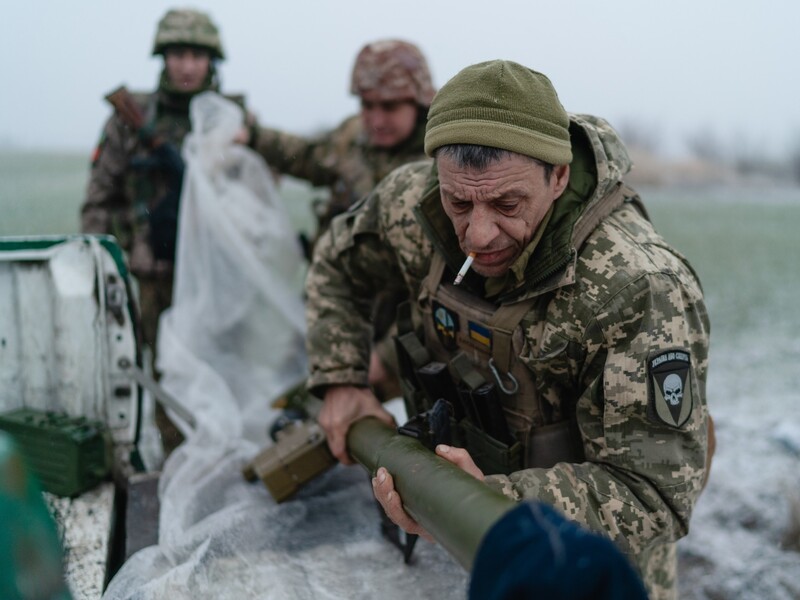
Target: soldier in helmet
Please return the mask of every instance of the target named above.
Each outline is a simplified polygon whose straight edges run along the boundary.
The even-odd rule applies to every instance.
[[[425,123],[429,107],[435,93],[426,59],[417,46],[406,41],[390,39],[367,43],[357,55],[352,73],[350,91],[361,100],[361,112],[347,119],[334,130],[315,138],[306,138],[267,128],[257,129],[255,139],[249,139],[252,145],[275,171],[304,179],[314,185],[329,187],[331,197],[328,203],[317,208],[318,236],[327,228],[333,216],[345,211],[392,170],[406,163],[426,158],[423,147]],[[397,396],[398,390],[393,374],[394,370],[393,344],[385,336],[394,320],[396,301],[391,295],[384,295],[376,301],[372,321],[376,339],[383,339],[372,359],[372,384],[378,388],[382,397]]]
[[[139,284],[143,341],[154,351],[159,316],[171,304],[178,211],[183,172],[180,146],[190,129],[189,102],[198,93],[209,90],[220,91],[216,62],[225,58],[218,29],[207,14],[194,10],[168,10],[158,24],[152,54],[163,57],[164,65],[156,91],[149,93],[132,93],[132,99],[145,121],[138,130],[120,111],[115,111],[106,122],[93,157],[86,198],[81,211],[82,232],[113,234],[128,255],[129,265]],[[230,96],[233,101],[243,104],[242,96]],[[157,147],[152,142],[155,138],[160,142]]]
[[[712,430],[706,400],[710,324],[701,286],[689,262],[654,230],[638,194],[624,181],[632,163],[614,128],[598,116],[567,114],[547,76],[517,63],[497,59],[467,67],[445,84],[430,106],[424,149],[436,162],[407,164],[391,173],[356,208],[338,217],[318,243],[306,283],[310,391],[325,400],[318,418],[333,454],[347,464],[347,432],[352,422],[370,415],[391,424],[393,420],[368,387],[369,299],[388,289],[403,289],[409,302],[398,321],[398,355],[407,408],[416,416],[405,428],[425,439],[441,439],[435,453],[513,500],[539,500],[557,508],[568,518],[611,538],[641,573],[651,599],[676,598],[676,541],[685,535],[708,470]],[[426,533],[405,509],[390,472],[380,466],[372,483],[375,495],[393,521],[414,535]]]
[[[335,129],[316,138],[306,138],[267,128],[259,128],[252,144],[274,170],[306,180],[315,186],[325,186],[331,190],[330,203],[318,214],[320,232],[326,228],[332,216],[343,211],[368,192],[393,169],[408,162],[424,158],[423,144],[424,128],[427,112],[435,92],[426,59],[415,45],[402,40],[380,40],[365,45],[358,54],[353,68],[350,89],[361,101],[360,114],[348,118]]]

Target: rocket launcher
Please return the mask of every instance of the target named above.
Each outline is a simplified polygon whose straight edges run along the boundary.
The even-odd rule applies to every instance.
[[[397,491],[403,500],[406,511],[467,569],[471,567],[482,538],[502,515],[514,507],[516,503],[432,452],[424,431],[418,436],[403,433],[371,416],[351,425],[347,437],[347,447],[351,456],[374,477],[379,467],[384,467],[392,474]],[[262,480],[275,500],[280,503],[289,499],[306,483],[334,465],[335,461],[328,449],[324,433],[313,418],[291,424],[279,433],[275,444],[261,451],[242,471],[248,481]]]
[[[431,535],[467,569],[471,568],[482,538],[501,516],[514,507],[516,503],[432,452],[415,438],[397,433],[395,429],[372,417],[368,417],[353,424],[348,432],[347,445],[350,455],[374,477],[379,467],[385,467],[392,475],[397,490],[403,500],[405,510],[427,530]]]

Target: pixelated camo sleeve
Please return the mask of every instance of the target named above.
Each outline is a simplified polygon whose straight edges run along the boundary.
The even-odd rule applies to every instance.
[[[326,186],[332,184],[337,176],[336,172],[330,165],[334,156],[334,150],[329,136],[324,135],[314,138],[307,138],[273,129],[262,127],[257,132],[255,150],[262,155],[270,166],[281,173],[288,174],[309,181],[315,186]]]
[[[534,366],[544,395],[563,393],[577,384],[568,372],[578,376],[577,418],[587,460],[580,464],[560,463],[550,469],[528,469],[505,476],[489,476],[486,482],[514,498],[536,498],[556,506],[569,517],[596,530],[605,531],[640,567],[651,588],[660,576],[662,588],[667,590],[674,575],[674,548],[672,564],[655,565],[655,549],[686,534],[692,509],[701,490],[705,471],[707,432],[706,381],[709,324],[699,283],[681,257],[666,247],[643,220],[636,218],[632,209],[624,209],[593,233],[579,257],[576,285],[558,293],[548,309],[552,339],[565,340],[564,360],[552,362],[535,355],[526,358]],[[547,371],[549,363],[565,367]]]
[[[85,199],[81,211],[81,231],[88,233],[117,233],[113,227],[115,216],[121,211],[130,210],[131,199],[127,197],[123,179],[134,143],[133,136],[114,114],[105,123],[101,137],[93,154],[90,175]]]
[[[315,256],[306,281],[308,334],[307,343],[311,371],[310,388],[336,383],[366,385],[369,354],[372,330],[369,319],[373,298],[378,291],[406,288],[413,297],[430,260],[431,250],[412,214],[411,208],[418,199],[430,167],[430,163],[413,163],[395,171],[378,185],[375,191],[350,210],[333,220],[331,228],[319,241],[315,249]]]

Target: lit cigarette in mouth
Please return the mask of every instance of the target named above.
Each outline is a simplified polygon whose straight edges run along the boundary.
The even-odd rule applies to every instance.
[[[455,278],[453,285],[459,285],[463,279],[470,267],[475,257],[475,252],[470,252],[462,266],[458,272]]]

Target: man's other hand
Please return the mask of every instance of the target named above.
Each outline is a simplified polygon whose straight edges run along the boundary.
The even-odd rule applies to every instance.
[[[385,468],[380,467],[372,481],[373,492],[389,518],[397,525],[408,533],[418,535],[430,541],[434,541],[430,534],[404,510],[401,499],[395,489],[392,476]],[[469,454],[465,449],[439,444],[435,450],[437,455],[457,466],[480,481],[484,480],[484,474],[477,466]]]
[[[368,416],[372,416],[392,426],[396,425],[393,416],[384,408],[369,388],[342,385],[329,387],[325,392],[324,403],[318,417],[318,422],[326,433],[329,446],[332,453],[342,464],[353,464],[352,460],[347,453],[346,446],[346,436],[350,426],[356,421]]]

